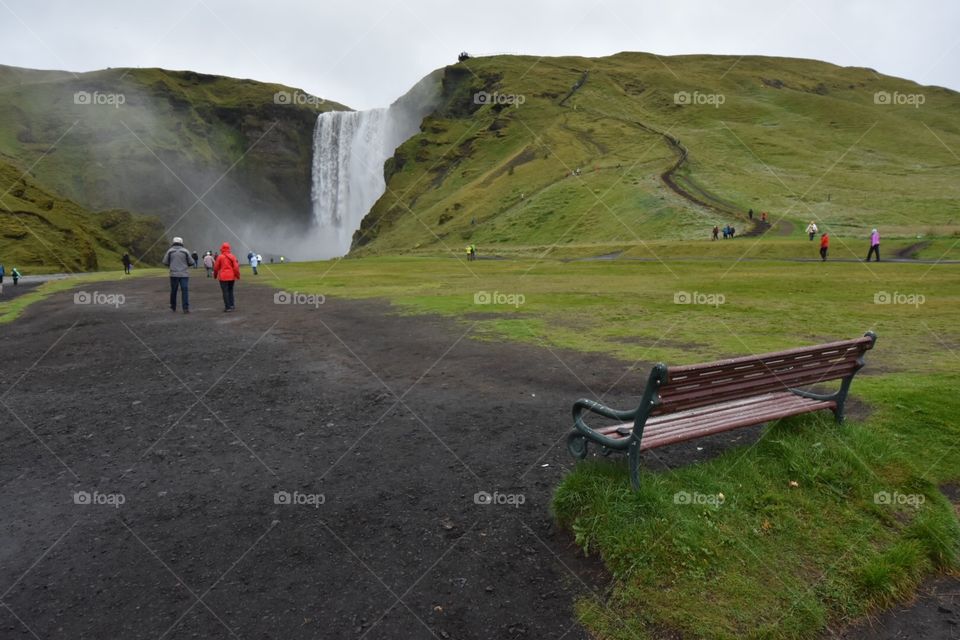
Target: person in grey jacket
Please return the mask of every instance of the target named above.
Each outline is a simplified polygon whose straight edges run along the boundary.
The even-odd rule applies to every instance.
[[[182,293],[182,308],[184,313],[189,313],[189,294],[188,290],[189,278],[189,268],[195,264],[190,252],[184,247],[182,238],[174,237],[171,246],[166,253],[162,261],[164,265],[169,266],[170,284],[170,308],[175,313],[177,309],[177,292],[179,288]]]

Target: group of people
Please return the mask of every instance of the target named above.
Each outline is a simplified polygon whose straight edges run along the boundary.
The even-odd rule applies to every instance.
[[[173,312],[177,311],[178,290],[180,292],[181,308],[184,313],[189,313],[189,269],[198,267],[198,253],[186,250],[182,238],[174,236],[171,246],[163,257],[162,263],[169,268],[170,284],[170,307]],[[232,254],[230,244],[224,241],[216,257],[209,251],[205,254],[203,261],[208,277],[212,277],[219,281],[224,305],[224,312],[235,311],[234,285],[240,278],[240,267],[238,259]]]
[[[470,244],[465,247],[466,252],[468,261],[476,260],[477,256],[477,249],[475,244]]]
[[[11,277],[15,285],[17,285],[21,277],[21,274],[15,266],[11,270]],[[3,283],[6,273],[4,265],[0,263],[0,286]]]
[[[728,224],[721,229],[718,225],[715,225],[712,231],[712,240],[716,240],[719,238],[721,231],[724,239],[734,238],[736,231],[734,227]]]

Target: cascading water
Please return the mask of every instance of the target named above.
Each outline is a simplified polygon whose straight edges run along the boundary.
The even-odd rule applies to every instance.
[[[313,139],[312,192],[314,223],[317,227],[319,242],[317,251],[323,259],[345,255],[350,249],[353,234],[386,188],[383,170],[384,163],[403,142],[418,132],[422,118],[433,110],[438,94],[437,74],[431,74],[422,80],[409,92],[389,107],[357,112],[334,111],[320,114],[317,120]]]

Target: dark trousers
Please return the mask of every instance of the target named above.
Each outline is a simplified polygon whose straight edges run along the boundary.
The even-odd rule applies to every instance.
[[[821,247],[820,250],[820,254],[823,262],[824,261],[825,261],[827,257],[828,249],[827,247]]]
[[[879,252],[879,244],[875,245],[872,245],[868,253],[867,260],[869,262],[872,255],[876,254],[876,261],[880,261]]]
[[[177,292],[179,287],[181,292],[182,302],[182,307],[185,311],[189,309],[189,293],[188,289],[189,277],[176,277],[170,276],[170,308],[175,311],[177,307]]]
[[[234,287],[235,281],[231,280],[232,281],[220,281],[220,285],[225,309],[231,309],[235,308],[234,291]]]
[[[124,267],[125,274],[130,274],[130,266],[129,264],[125,264]]]

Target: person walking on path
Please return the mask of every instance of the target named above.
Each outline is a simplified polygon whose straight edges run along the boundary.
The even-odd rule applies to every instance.
[[[128,253],[124,253],[122,257],[122,262],[124,269],[125,274],[129,275],[130,273],[131,265],[132,261]]]
[[[184,246],[182,238],[174,237],[171,246],[166,253],[162,261],[164,265],[169,267],[170,285],[170,308],[174,313],[177,309],[177,290],[181,290],[183,313],[189,313],[189,267],[196,265],[190,253]]]
[[[751,207],[748,212],[748,216],[751,221],[753,218],[754,213]]]
[[[198,268],[200,262],[198,253],[196,251],[192,252],[191,256],[193,260],[193,268]]]
[[[236,257],[231,251],[230,243],[224,242],[220,249],[220,254],[217,258],[214,265],[214,277],[219,281],[224,303],[224,312],[235,311],[234,286],[236,281],[240,279],[240,272],[239,263]]]
[[[813,241],[818,231],[818,228],[814,221],[811,221],[809,225],[807,226],[806,231],[809,237],[809,241]]]
[[[5,271],[4,267],[1,263],[0,266],[0,284],[4,283],[3,282],[3,279],[5,275]]]
[[[257,270],[259,262],[259,258],[256,254],[252,254],[249,260],[250,266],[252,267],[253,275],[258,275],[258,270]]]
[[[821,236],[820,245],[820,254],[822,261],[826,261],[829,247],[829,237],[828,233],[824,231]]]
[[[716,225],[713,227],[712,234],[712,240],[714,241],[718,240],[719,234],[719,227],[720,226]]]
[[[872,255],[876,254],[876,261],[879,262],[880,258],[879,250],[880,246],[880,236],[878,231],[875,227],[871,232],[870,241],[870,247],[867,258],[867,262],[869,262]]]
[[[214,258],[211,252],[207,251],[203,259],[203,263],[206,270],[206,274],[208,278],[212,277],[214,265]]]
[[[17,269],[16,267],[13,267],[11,271],[11,276],[13,280],[15,286],[18,285],[18,280],[22,277],[20,273]]]

